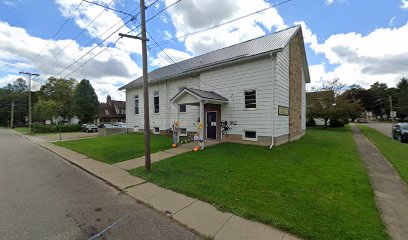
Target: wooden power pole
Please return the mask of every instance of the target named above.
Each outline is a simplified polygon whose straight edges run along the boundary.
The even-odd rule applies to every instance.
[[[20,71],[20,74],[28,75],[29,79],[28,90],[28,107],[29,129],[29,133],[31,133],[32,118],[31,103],[31,80],[32,76],[39,76],[39,74],[35,73],[26,72]]]
[[[144,104],[144,124],[145,146],[145,170],[149,172],[151,168],[150,135],[150,129],[149,108],[149,104],[148,81],[148,73],[147,50],[147,42],[148,40],[146,36],[146,31],[145,8],[145,0],[140,0],[140,5],[141,27],[141,37],[124,34],[119,34],[120,37],[125,37],[130,38],[137,39],[141,40],[142,44],[142,54],[143,76],[143,82]]]

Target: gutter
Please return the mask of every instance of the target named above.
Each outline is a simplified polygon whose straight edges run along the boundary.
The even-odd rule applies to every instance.
[[[277,56],[275,57],[273,57],[274,53],[270,53],[271,58],[272,56],[273,61],[273,74],[274,80],[272,83],[272,114],[271,123],[272,127],[271,131],[272,133],[271,140],[271,144],[268,149],[272,149],[274,145],[274,134],[275,136],[274,127],[275,127],[274,120],[275,102],[275,84],[277,73],[276,75],[277,65]]]

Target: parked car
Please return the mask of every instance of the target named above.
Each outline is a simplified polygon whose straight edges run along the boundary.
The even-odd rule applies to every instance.
[[[354,122],[359,123],[368,123],[368,120],[365,118],[358,118],[354,120],[356,121]]]
[[[101,124],[97,127],[102,128],[111,128],[114,126],[112,124],[104,123],[102,124]]]
[[[98,127],[94,124],[83,124],[81,130],[83,132],[98,132]]]
[[[126,128],[126,124],[122,122],[115,122],[113,125],[114,128]]]
[[[408,123],[399,123],[395,125],[394,124],[392,131],[393,138],[401,142],[408,142]]]

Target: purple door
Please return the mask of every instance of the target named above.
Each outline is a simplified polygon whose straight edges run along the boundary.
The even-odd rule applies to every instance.
[[[206,115],[206,124],[207,134],[207,138],[212,139],[216,139],[217,135],[217,116],[216,112],[207,112]]]

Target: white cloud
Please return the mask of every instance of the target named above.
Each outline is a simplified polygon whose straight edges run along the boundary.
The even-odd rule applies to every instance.
[[[401,9],[408,9],[408,0],[401,0],[401,7],[400,5]]]
[[[394,24],[394,22],[396,18],[395,16],[391,18],[389,22],[389,26],[392,27]]]
[[[308,28],[304,22],[301,22],[305,38],[305,43],[310,45],[311,49],[317,54],[322,54],[333,67],[331,70],[327,70],[328,66],[323,64],[311,67],[311,75],[312,81],[328,80],[338,77],[344,82],[348,84],[356,83],[366,87],[377,81],[386,83],[392,86],[402,77],[408,76],[408,45],[405,43],[408,38],[408,23],[400,28],[382,28],[376,29],[367,35],[363,35],[355,32],[336,34],[331,36],[322,43],[319,43],[316,35]]]
[[[167,40],[172,38],[172,34],[168,31],[166,29],[163,33],[164,35],[164,39]]]
[[[4,5],[9,7],[13,7],[21,3],[23,3],[23,0],[2,0],[2,4],[4,4]]]
[[[173,61],[177,63],[178,62],[188,59],[192,57],[191,55],[185,52],[180,51],[175,49],[164,49],[164,52],[162,51],[158,53],[156,59],[153,59],[151,63],[152,66],[162,67],[171,64],[173,64]]]
[[[47,49],[37,56],[37,53],[49,42],[47,40],[30,36],[25,29],[12,26],[4,22],[0,22],[0,67],[5,76],[1,78],[0,85],[4,85],[16,79],[12,72],[20,70],[27,70],[40,71],[43,80],[49,76],[54,75],[62,70],[74,61],[66,58],[76,52],[79,51],[73,58],[77,59],[92,48],[92,46],[85,47],[81,47],[75,42],[56,56],[71,40],[65,40],[51,41]],[[109,89],[111,96],[117,94],[121,96],[117,89],[116,83],[127,83],[141,74],[141,69],[130,57],[128,52],[117,48],[108,48],[103,52],[74,74],[68,77],[73,77],[79,80],[85,78],[89,79],[94,86],[99,96],[102,97],[104,92]],[[90,54],[61,74],[62,77],[71,72],[79,66],[83,64],[103,48],[99,47]]]
[[[95,38],[101,35],[100,40],[104,39],[113,33],[114,34],[105,41],[107,43],[112,43],[116,41],[119,32],[126,33],[130,31],[130,27],[124,26],[130,17],[125,17],[126,21],[125,22],[111,10],[105,10],[99,6],[84,2],[74,16],[74,21],[80,28],[84,29],[88,26],[87,31],[91,36]],[[74,12],[81,0],[55,0],[59,7],[60,11],[65,18],[67,18]],[[141,54],[141,44],[135,44],[135,40],[123,38],[117,45],[118,48],[129,53],[134,53]],[[110,4],[113,0],[96,0],[95,2],[106,5]],[[116,34],[114,32],[121,27],[123,27]],[[111,28],[114,24],[118,24],[115,27]],[[114,7],[114,3],[109,6]],[[98,16],[103,11],[102,15]]]
[[[236,18],[265,8],[271,5],[263,0],[255,0],[251,1],[241,0],[224,0],[226,1],[211,0],[203,1],[194,0],[190,1],[182,1],[167,10],[176,29],[176,35],[179,36],[231,20]],[[286,28],[283,19],[275,8],[271,8],[258,14],[243,19],[209,31],[182,39],[180,41],[185,41],[186,49],[196,55],[227,46],[264,35],[266,34],[261,26],[270,30],[278,30]],[[175,2],[173,0],[165,0],[166,7]]]
[[[328,6],[335,4],[333,3],[343,4],[347,3],[347,4],[349,3],[348,0],[325,0],[325,4]]]

